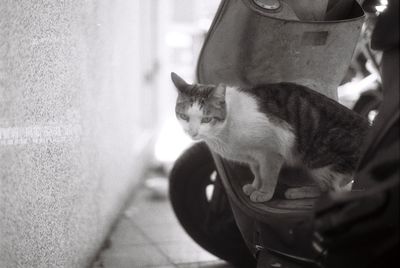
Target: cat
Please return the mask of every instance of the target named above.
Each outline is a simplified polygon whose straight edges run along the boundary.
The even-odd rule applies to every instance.
[[[243,191],[254,202],[266,202],[273,197],[279,173],[283,165],[306,167],[312,177],[320,187],[322,191],[332,190],[337,191],[348,189],[360,154],[360,149],[369,127],[368,121],[349,109],[335,101],[302,85],[287,82],[261,85],[250,88],[231,87],[223,84],[215,85],[189,84],[176,74],[171,72],[171,78],[178,92],[177,100],[175,109],[176,115],[185,132],[194,140],[203,140],[211,150],[226,159],[248,165],[254,176],[253,182],[243,186]]]

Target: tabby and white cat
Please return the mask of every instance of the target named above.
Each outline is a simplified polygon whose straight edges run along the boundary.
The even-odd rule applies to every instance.
[[[185,131],[192,139],[205,141],[212,151],[227,159],[248,165],[255,176],[252,184],[243,185],[243,191],[254,202],[264,202],[270,200],[273,196],[282,165],[300,165],[307,168],[313,178],[323,190],[341,190],[351,185],[352,178],[360,153],[360,149],[369,126],[366,120],[352,111],[333,100],[304,86],[291,83],[283,83],[269,84],[248,88],[229,87],[223,84],[215,85],[189,84],[173,72],[170,77],[178,90],[178,96],[175,110],[178,119]]]

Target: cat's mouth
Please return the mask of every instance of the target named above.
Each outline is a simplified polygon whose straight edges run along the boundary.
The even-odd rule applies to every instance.
[[[201,139],[200,135],[194,135],[196,136],[191,136],[193,140],[200,140]]]
[[[195,135],[191,134],[190,136],[192,139],[198,141],[196,140],[201,140],[201,135],[197,134],[193,134]]]

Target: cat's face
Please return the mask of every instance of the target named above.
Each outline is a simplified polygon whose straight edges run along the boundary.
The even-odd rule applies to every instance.
[[[206,139],[213,136],[219,132],[226,117],[225,90],[225,85],[220,85],[216,86],[210,85],[192,84],[194,85],[187,84],[184,80],[174,73],[170,74],[178,92],[178,96],[175,109],[177,118],[185,131],[192,139],[197,140]]]

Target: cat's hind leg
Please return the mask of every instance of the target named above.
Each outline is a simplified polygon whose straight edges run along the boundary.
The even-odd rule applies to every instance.
[[[353,177],[352,179],[353,174],[346,173],[342,173],[335,171],[329,166],[325,166],[317,169],[310,170],[314,180],[318,183],[322,191],[333,191],[337,192],[346,191],[350,191],[352,187],[353,181]]]
[[[250,196],[251,201],[256,202],[265,202],[269,200],[273,197],[277,183],[279,174],[282,166],[284,162],[283,156],[277,153],[271,153],[266,156],[260,158],[260,163],[259,161],[260,169],[260,187],[257,188],[257,190],[253,191]]]
[[[254,161],[255,162],[250,163],[249,166],[254,176],[253,182],[250,184],[245,184],[242,189],[245,194],[249,196],[257,189],[260,187],[261,180],[260,177],[260,168],[258,163]]]

